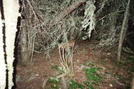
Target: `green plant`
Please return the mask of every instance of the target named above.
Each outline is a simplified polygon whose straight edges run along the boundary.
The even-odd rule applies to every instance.
[[[73,80],[70,80],[69,83],[69,88],[67,89],[79,89],[77,88],[81,89],[84,89],[84,85],[78,83]]]
[[[101,70],[97,67],[90,67],[92,68],[87,68],[85,69],[85,73],[87,77],[87,79],[84,84],[83,86],[83,84],[79,84],[79,83],[73,80],[69,80],[68,85],[69,83],[69,88],[67,89],[85,89],[85,87],[88,89],[99,89],[99,83],[102,79],[102,78],[98,73],[99,70]],[[60,88],[60,84],[59,80],[55,77],[51,77],[50,79],[49,77],[49,81],[51,84],[51,88],[49,89],[59,89]],[[61,74],[65,73],[64,72],[62,69],[57,66],[53,65],[52,64],[52,68],[56,70]],[[85,66],[89,66],[90,64],[91,63],[87,62],[86,61]]]
[[[94,66],[94,62],[86,62],[85,61],[84,66],[90,66],[88,65],[93,66]]]
[[[54,75],[53,77],[50,77],[48,81],[50,84],[50,88],[48,89],[59,89],[60,87],[60,83],[58,79],[58,77],[57,79]]]
[[[58,71],[59,75],[60,74],[66,73],[65,72],[62,67],[58,67],[57,65],[51,65],[52,69],[56,69],[54,70]]]
[[[85,84],[89,89],[96,89],[96,84],[97,85],[97,89],[99,85],[98,85],[101,80],[102,80],[102,77],[96,72],[100,69],[96,67],[92,67],[94,68],[88,68],[85,70],[85,74],[86,74],[88,79],[85,83]],[[94,87],[95,87],[95,88],[94,88]]]

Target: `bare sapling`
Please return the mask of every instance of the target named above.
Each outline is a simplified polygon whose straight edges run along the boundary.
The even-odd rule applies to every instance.
[[[70,41],[63,43],[63,42],[59,44],[58,45],[59,49],[60,59],[59,60],[62,66],[65,71],[65,73],[70,71],[70,69],[73,73],[73,55],[74,51],[75,41],[71,36],[69,40]]]

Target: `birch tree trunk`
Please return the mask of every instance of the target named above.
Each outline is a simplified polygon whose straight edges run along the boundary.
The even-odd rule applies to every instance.
[[[12,88],[14,84],[13,81],[13,71],[14,67],[13,69],[14,55],[14,50],[15,36],[17,29],[16,30],[17,24],[17,19],[20,14],[18,13],[19,11],[19,5],[18,0],[3,0],[3,2],[1,1],[2,5],[1,3],[2,12],[1,10],[2,13],[0,17],[3,15],[3,20],[4,21],[0,20],[0,67],[1,65],[0,70],[0,89],[6,89],[4,88],[10,89]],[[4,25],[4,27],[2,27],[2,26],[2,21]]]
[[[3,27],[3,23],[2,19],[3,21],[2,16],[2,1],[0,5],[1,6],[0,9],[0,67],[1,65],[0,69],[1,73],[0,74],[0,81],[4,81],[2,82],[0,82],[0,89],[4,89],[6,86],[6,66],[4,56],[4,52],[3,45],[4,47],[3,38],[3,30],[2,32]]]

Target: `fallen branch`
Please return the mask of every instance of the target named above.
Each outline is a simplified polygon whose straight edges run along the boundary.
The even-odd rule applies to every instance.
[[[87,1],[85,0],[80,0],[78,1],[77,1],[73,4],[67,8],[57,16],[58,17],[54,19],[51,23],[49,27],[49,29],[56,24],[66,16],[71,13],[71,12],[77,8],[82,4]]]

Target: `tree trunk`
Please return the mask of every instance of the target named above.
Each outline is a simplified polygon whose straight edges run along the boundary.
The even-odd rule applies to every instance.
[[[34,46],[34,42],[35,36],[33,36],[33,30],[32,29],[28,29],[28,27],[22,27],[24,28],[21,27],[20,41],[21,43],[20,42],[21,46],[20,44],[21,51],[20,49],[21,61],[22,59],[21,63],[24,65],[26,65],[29,61],[30,63],[30,59],[32,59],[32,57]],[[28,22],[25,21],[25,23],[29,24],[28,23]],[[23,22],[22,20],[22,24],[25,24]]]
[[[4,46],[3,39],[3,33],[2,28],[3,30],[3,25],[1,24],[3,24],[2,20],[3,20],[2,11],[2,3],[0,0],[0,17],[1,19],[2,18],[1,20],[0,18],[0,66],[1,66],[0,69],[1,73],[0,74],[0,81],[3,81],[1,82],[0,83],[0,89],[4,89],[6,86],[6,67],[4,55],[4,51],[3,46]]]
[[[121,55],[121,51],[123,42],[126,35],[126,31],[128,26],[128,22],[129,10],[130,0],[128,0],[128,1],[126,9],[124,16],[124,17],[121,30],[120,35],[118,47],[117,59],[120,60]]]
[[[21,45],[21,51],[20,49],[21,53],[20,51],[21,55],[20,53],[21,57],[21,62],[24,66],[25,63],[26,65],[29,59],[30,59],[30,55],[28,49],[28,32],[25,28],[21,28],[20,40],[21,44],[20,47]]]
[[[3,20],[4,21],[0,20],[0,48],[1,49],[0,52],[0,66],[1,64],[0,71],[1,71],[0,76],[0,89],[6,89],[4,88],[10,89],[12,88],[14,84],[13,81],[13,75],[14,67],[13,69],[14,55],[14,50],[15,36],[17,29],[16,30],[17,23],[17,19],[20,14],[18,13],[19,11],[19,2],[18,4],[17,0],[3,0],[3,3],[1,0],[1,12],[2,14],[1,15]],[[3,25],[2,27],[2,23],[3,21]]]

